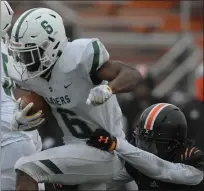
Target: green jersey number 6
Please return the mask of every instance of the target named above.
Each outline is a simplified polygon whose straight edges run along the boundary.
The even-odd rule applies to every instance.
[[[42,20],[41,25],[48,34],[51,34],[53,32],[53,28],[49,25],[47,21],[43,21]]]

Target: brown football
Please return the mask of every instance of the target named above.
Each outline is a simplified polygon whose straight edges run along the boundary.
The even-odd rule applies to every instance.
[[[46,120],[49,114],[50,110],[49,106],[42,96],[39,95],[31,91],[29,91],[23,90],[18,88],[14,90],[14,95],[16,99],[20,98],[24,101],[23,102],[22,108],[25,108],[29,103],[33,102],[34,104],[30,111],[28,112],[28,116],[34,114],[40,110],[42,110],[42,114],[43,114]]]

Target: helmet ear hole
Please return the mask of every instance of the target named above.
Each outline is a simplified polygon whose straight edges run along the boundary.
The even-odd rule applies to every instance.
[[[60,43],[61,42],[58,42],[53,49],[57,49]]]
[[[55,42],[55,39],[49,36],[48,35],[48,39],[52,42]]]

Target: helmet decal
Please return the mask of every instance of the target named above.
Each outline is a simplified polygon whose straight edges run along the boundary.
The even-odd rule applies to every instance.
[[[19,38],[22,38],[20,37],[19,36],[20,29],[21,27],[23,22],[29,14],[36,10],[38,8],[34,8],[34,9],[29,10],[21,19],[18,24],[15,34],[15,41],[18,42],[19,42]]]
[[[156,104],[149,113],[145,121],[144,129],[148,130],[152,130],[154,125],[154,123],[157,117],[162,110],[168,106],[172,104],[160,103],[158,104]]]

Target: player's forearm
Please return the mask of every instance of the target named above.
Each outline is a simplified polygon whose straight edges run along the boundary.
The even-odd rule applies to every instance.
[[[113,94],[122,93],[124,93],[131,92],[140,81],[141,81],[142,77],[139,71],[138,70],[131,67],[129,67],[129,66],[119,62],[118,64],[122,65],[121,66],[120,70],[117,76],[111,81],[109,81],[109,86],[112,90]],[[116,60],[115,62],[117,62]]]
[[[117,144],[116,151],[120,154],[122,158],[130,163],[138,170],[142,173],[154,179],[155,179],[167,182],[179,184],[194,185],[199,184],[203,179],[203,172],[198,170],[194,167],[178,163],[173,163],[163,160],[160,158],[150,153],[144,151],[133,146],[126,141],[121,139],[117,139]]]

